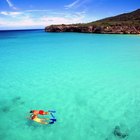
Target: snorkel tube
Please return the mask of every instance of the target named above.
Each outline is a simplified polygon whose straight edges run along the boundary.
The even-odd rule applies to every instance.
[[[49,110],[48,112],[52,113],[56,113],[56,111]]]

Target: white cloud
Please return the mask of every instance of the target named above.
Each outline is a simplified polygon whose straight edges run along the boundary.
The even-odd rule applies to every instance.
[[[8,12],[3,11],[1,12],[0,13],[0,14],[5,15],[9,15]]]
[[[9,7],[10,7],[15,10],[17,10],[17,9],[14,5],[10,0],[6,0],[7,4],[8,2]]]
[[[5,20],[7,19],[0,20],[0,25],[2,26],[9,27],[13,28],[13,27],[17,28],[22,27],[20,28],[25,27],[31,27],[41,25],[43,24],[39,22],[34,20],[31,18],[26,17],[21,19],[15,20]]]
[[[42,22],[43,23],[46,25],[57,24],[68,24],[77,23],[81,23],[83,19],[82,15],[81,17],[77,17],[77,16],[73,18],[61,17],[43,17],[40,19]]]
[[[64,6],[65,9],[77,8],[84,5],[92,0],[77,0],[72,3]]]
[[[2,11],[1,10],[0,15],[4,15],[0,17],[0,29],[5,28],[24,28],[31,28],[40,27],[44,28],[46,26],[54,24],[65,24],[80,23],[84,22],[85,18],[85,11],[78,12],[66,13],[62,13],[64,14],[57,12],[56,13],[53,11],[45,12],[43,11],[48,11],[46,10],[42,11],[42,13],[36,13],[36,12],[41,10],[27,10],[23,11],[15,12],[11,11],[11,12],[6,11]]]
[[[0,13],[1,14],[6,16],[10,16],[14,17],[18,15],[21,15],[23,13],[21,12],[11,12],[3,11],[1,12]]]
[[[28,27],[26,28],[31,27],[40,27],[44,28],[46,26],[53,24],[64,24],[79,23],[83,22],[83,20],[84,16],[78,16],[76,15],[72,18],[65,17],[55,16],[57,17],[51,16],[45,16],[38,18],[34,18],[28,15],[27,16],[23,15],[20,16],[15,18],[14,17],[11,19],[4,19],[2,20],[1,18],[0,23],[0,25],[4,27],[4,26],[6,27],[17,28]]]
[[[4,25],[5,23],[5,21],[1,19],[0,20],[0,25]]]
[[[35,9],[33,10],[25,10],[25,12],[47,12],[50,11],[45,9],[41,10]]]
[[[74,1],[73,3],[63,6],[67,9],[72,8],[76,6],[79,2],[79,0]]]

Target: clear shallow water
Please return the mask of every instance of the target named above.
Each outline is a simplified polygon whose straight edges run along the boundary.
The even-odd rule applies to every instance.
[[[42,140],[42,139],[57,140],[117,140],[121,139],[136,140],[140,139],[139,127],[140,123],[140,69],[140,36],[128,35],[106,35],[74,33],[46,33],[42,31],[15,31],[11,32],[0,32],[0,106],[0,112],[1,116],[0,123],[0,139],[3,140]],[[56,110],[56,114],[57,122],[53,125],[42,125],[29,121],[26,117],[28,116],[31,109]]]

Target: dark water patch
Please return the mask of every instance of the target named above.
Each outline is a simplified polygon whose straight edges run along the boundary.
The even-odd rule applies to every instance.
[[[129,131],[128,127],[124,124],[118,124],[120,125],[116,125],[113,129],[111,133],[109,133],[109,134],[106,138],[105,140],[115,140],[113,139],[118,140],[127,140],[129,136]]]
[[[20,104],[23,105],[26,103],[23,101],[21,101]]]
[[[14,39],[18,37],[12,36],[0,36],[0,39],[4,39],[2,40],[6,39],[4,40],[10,39]]]
[[[24,102],[20,96],[17,96],[15,97],[11,100],[13,105],[17,104],[24,105],[25,104],[25,100]]]
[[[41,29],[30,29],[28,30],[0,30],[0,39],[13,39],[18,38],[18,37],[23,35],[24,34],[28,34],[29,35],[33,33],[33,32],[37,33],[38,32],[43,32],[43,30]]]
[[[8,100],[0,101],[0,111],[4,113],[7,113],[13,109],[17,108],[21,105],[24,105],[25,103],[25,101],[20,100],[23,99],[19,96],[16,96],[10,100]]]
[[[21,97],[19,96],[17,96],[13,98],[12,101],[13,103],[17,102],[21,100]]]
[[[120,138],[120,139],[124,139],[128,137],[128,134],[127,129],[123,130],[125,129],[120,126],[115,126],[114,130],[113,131],[114,136]]]
[[[11,105],[10,100],[6,99],[4,99],[0,101],[0,112],[5,113],[9,113],[7,112],[11,111]]]
[[[5,113],[9,112],[11,108],[9,107],[11,106],[5,106],[1,108],[1,111]]]
[[[6,33],[4,32],[0,32],[0,39],[3,39],[1,40],[6,39],[6,40],[9,39],[14,39],[18,37],[13,34]]]

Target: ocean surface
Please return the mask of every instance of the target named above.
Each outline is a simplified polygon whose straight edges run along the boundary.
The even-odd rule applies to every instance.
[[[42,30],[34,30],[32,31],[8,31],[0,32],[0,118],[0,140],[140,140],[140,36],[136,35],[119,35],[97,34],[75,33],[47,33]],[[55,110],[54,116],[55,116],[57,120],[55,124],[43,125],[39,124],[28,119],[30,110],[39,110],[42,109],[46,111],[51,110]],[[47,115],[46,118],[51,116]]]

